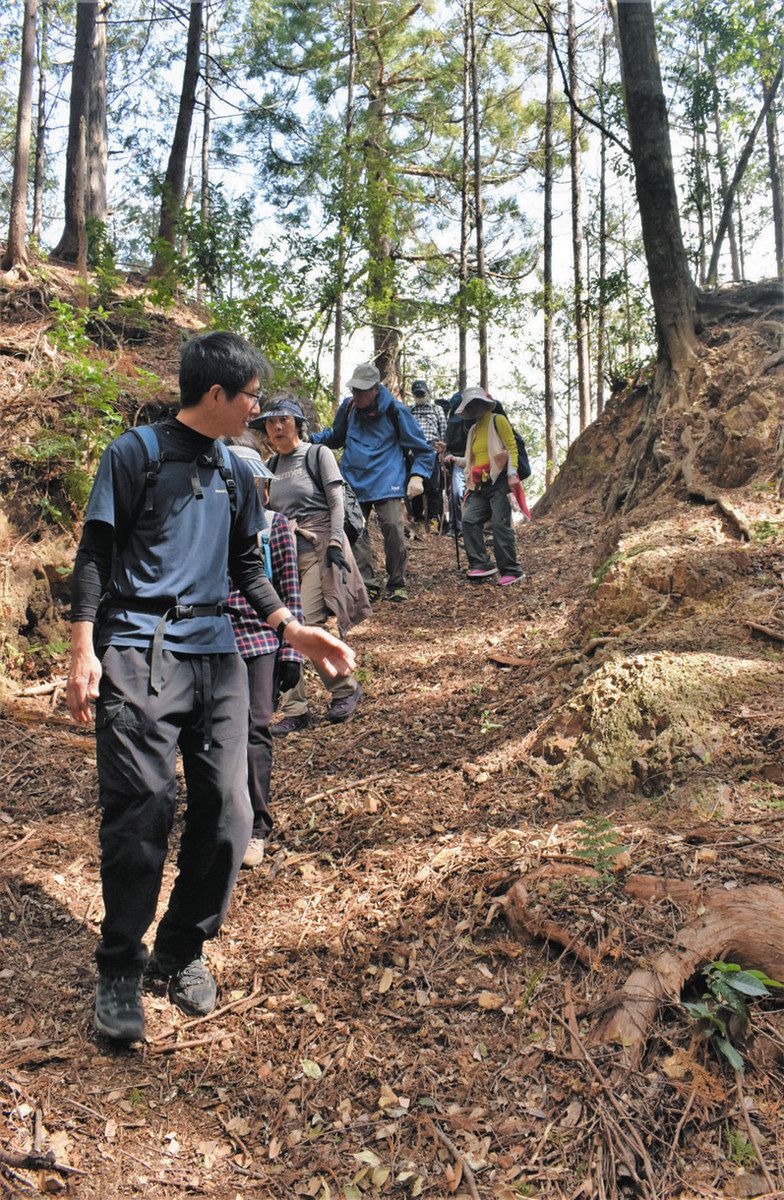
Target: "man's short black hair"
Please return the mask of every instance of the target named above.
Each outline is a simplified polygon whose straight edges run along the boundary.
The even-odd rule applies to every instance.
[[[218,384],[233,398],[251,379],[258,378],[260,383],[268,381],[273,377],[270,364],[264,355],[238,334],[227,332],[216,332],[192,338],[183,344],[179,374],[180,402],[183,408],[195,406],[213,385]]]

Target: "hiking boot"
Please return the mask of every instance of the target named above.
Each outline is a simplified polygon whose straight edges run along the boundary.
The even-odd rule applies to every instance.
[[[250,841],[242,860],[242,867],[255,868],[261,865],[264,857],[265,849],[265,844],[264,839],[257,837],[253,837]]]
[[[271,735],[280,737],[309,728],[311,724],[310,715],[306,714],[290,716],[284,718],[279,722],[270,725],[269,730]]]
[[[365,584],[366,590],[369,599],[372,604],[378,603],[382,597],[381,591],[378,585],[370,584]]]
[[[206,1016],[215,1008],[217,993],[216,982],[201,956],[182,966],[173,966],[164,959],[155,956],[152,965],[156,972],[169,978],[168,994],[170,1001],[189,1016]]]
[[[94,1023],[97,1030],[106,1036],[121,1041],[136,1041],[144,1039],[144,1015],[141,1000],[142,976],[137,974],[128,976],[115,976],[99,975],[97,981]]]
[[[361,688],[358,684],[356,688],[350,695],[332,701],[326,713],[326,719],[332,723],[340,723],[346,721],[351,717],[361,698],[363,693]]]
[[[497,584],[501,586],[507,586],[521,581],[523,577],[522,573],[518,575],[507,573],[500,576],[496,581]]]
[[[497,574],[497,567],[491,567],[489,568],[472,568],[467,571],[467,577],[472,580],[483,580]]]
[[[401,586],[387,591],[386,598],[389,601],[397,603],[403,602],[408,599],[406,589]]]

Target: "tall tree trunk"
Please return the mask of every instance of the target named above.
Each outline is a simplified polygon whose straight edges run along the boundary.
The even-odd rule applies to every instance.
[[[86,217],[105,226],[107,218],[107,180],[108,158],[107,105],[107,17],[109,6],[107,0],[99,0],[94,29],[93,46],[93,59],[88,107],[86,181],[85,209]]]
[[[400,377],[399,350],[399,331],[396,323],[395,270],[392,255],[392,244],[394,228],[390,194],[390,158],[386,128],[387,90],[383,61],[379,59],[375,80],[371,84],[368,108],[368,135],[365,144],[367,179],[367,229],[369,258],[368,275],[368,293],[374,341],[374,359],[383,379],[393,391],[399,390]]]
[[[177,218],[183,197],[191,126],[196,99],[200,60],[203,7],[203,2],[191,2],[190,9],[186,55],[178,115],[162,189],[161,207],[157,242],[153,265],[153,274],[162,274],[169,264],[169,257],[174,247]]]
[[[729,186],[726,150],[720,115],[718,88],[713,92],[713,114],[720,182],[720,192],[722,203],[726,202]],[[734,221],[732,219],[732,208],[730,204],[728,225],[733,281],[738,283],[742,276]]]
[[[84,230],[79,223],[84,221],[86,178],[85,145],[82,126],[87,127],[89,100],[92,85],[93,49],[98,6],[97,0],[81,0],[76,6],[76,27],[69,113],[69,127],[66,157],[64,198],[65,226],[59,242],[52,252],[52,257],[71,262],[77,261],[81,242],[84,238]]]
[[[470,78],[473,133],[473,179],[474,221],[476,241],[476,275],[479,282],[478,337],[480,368],[480,385],[487,390],[489,381],[488,356],[486,274],[483,217],[481,140],[476,27],[474,0],[468,0],[470,48]]]
[[[21,57],[14,155],[14,167],[11,196],[8,242],[2,265],[4,269],[18,268],[23,272],[27,265],[26,228],[29,159],[32,121],[32,96],[35,68],[37,0],[25,0],[23,19]]]
[[[784,198],[776,105],[774,102],[769,108],[766,117],[766,127],[772,211],[774,230],[777,275],[784,278]],[[765,85],[763,81],[763,100],[765,97]]]
[[[546,37],[546,64],[545,149],[544,204],[544,281],[543,307],[544,311],[544,399],[546,462],[545,482],[547,487],[551,487],[557,468],[557,445],[554,394],[553,294],[553,185],[554,163],[553,112],[554,63],[551,40]],[[551,6],[548,10],[548,20],[552,20]]]
[[[700,285],[704,285],[706,280],[707,260],[707,240],[705,217],[706,190],[703,173],[702,139],[700,125],[700,101],[697,83],[701,70],[700,48],[697,42],[694,49],[694,85],[692,89],[692,152],[693,174],[693,198],[697,214],[698,234],[698,273]]]
[[[605,330],[606,308],[605,296],[607,268],[607,241],[606,160],[607,156],[605,135],[602,131],[600,145],[599,214],[599,253],[597,305],[596,358],[596,408],[597,416],[603,412],[604,404],[605,347]],[[609,36],[606,30],[602,37],[600,95],[600,122],[604,131],[606,114],[605,91]]]
[[[708,283],[716,282],[718,263],[724,236],[729,224],[733,200],[749,161],[759,131],[773,103],[781,81],[784,68],[784,63],[782,63],[765,94],[764,103],[752,129],[748,135],[734,172],[733,178],[729,186],[708,269]]]
[[[209,219],[209,184],[211,121],[211,63],[209,13],[209,4],[204,16],[204,59],[203,78],[204,82],[203,115],[201,146],[200,213],[200,221],[203,231],[207,227]],[[196,289],[197,299],[202,300],[204,293],[204,281],[199,277]]]
[[[468,254],[470,231],[470,92],[469,84],[471,35],[470,28],[469,0],[463,0],[462,108],[461,206],[458,311],[458,390],[462,392],[467,384],[467,358],[468,312],[467,292],[468,284]]]
[[[49,0],[43,0],[41,7],[40,35],[38,61],[38,91],[34,169],[32,235],[40,245],[42,235],[43,215],[43,200],[45,176],[46,106],[46,82]]]
[[[353,148],[352,143],[354,119],[354,86],[356,63],[356,29],[355,0],[350,0],[348,18],[348,51],[347,92],[342,159],[340,208],[338,218],[338,250],[336,266],[336,281],[334,311],[334,334],[332,392],[335,405],[339,404],[342,396],[342,367],[347,250],[348,216],[350,204],[349,196]]]
[[[574,0],[568,0],[567,16],[568,26],[568,68],[570,92],[573,102],[570,106],[570,143],[574,301],[575,327],[577,358],[577,379],[580,431],[584,430],[590,422],[590,373],[588,357],[588,338],[585,303],[585,289],[583,273],[582,175],[582,160],[580,142],[581,124],[575,105],[579,102],[577,68],[577,40],[574,7]]]
[[[651,0],[611,0],[621,51],[621,69],[631,150],[635,168],[635,181],[661,361],[664,366],[679,371],[692,361],[696,348],[695,324],[696,297],[683,244],[673,167],[666,105],[661,81]]]

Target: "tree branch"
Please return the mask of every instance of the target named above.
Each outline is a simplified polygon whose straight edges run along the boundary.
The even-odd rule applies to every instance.
[[[552,26],[538,3],[534,0],[534,6],[542,21],[549,40],[552,46],[562,79],[564,92],[572,109],[589,124],[595,128],[621,149],[628,158],[632,158],[631,150],[617,137],[608,129],[589,115],[574,99],[570,90],[565,69],[558,50]]]

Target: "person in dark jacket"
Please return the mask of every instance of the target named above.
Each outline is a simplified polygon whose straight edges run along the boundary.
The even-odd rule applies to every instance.
[[[403,505],[404,494],[410,499],[423,495],[424,481],[434,472],[435,452],[427,443],[418,424],[407,408],[396,400],[380,380],[380,372],[372,362],[358,366],[348,383],[352,396],[343,400],[331,427],[310,436],[312,442],[344,451],[340,464],[342,474],[357,494],[367,521],[371,511],[375,509],[384,542],[386,573],[386,598],[399,603],[407,599],[405,574],[406,564]],[[352,548],[370,599],[377,602],[383,591],[375,573],[367,525]],[[406,451],[412,454],[407,484]]]
[[[155,937],[154,958],[158,972],[169,979],[169,999],[189,1015],[206,1015],[216,1006],[216,982],[201,956],[203,943],[221,929],[253,823],[247,784],[248,688],[225,603],[228,573],[262,619],[289,645],[333,674],[349,674],[356,665],[352,650],[325,630],[301,625],[280,599],[265,573],[257,536],[265,522],[252,471],[238,458],[227,473],[218,438],[240,435],[259,411],[259,386],[272,372],[264,356],[236,334],[216,332],[185,342],[180,360],[180,412],[153,427],[160,449],[157,473],[151,472],[143,438],[131,429],[115,440],[102,455],[88,505],[73,574],[71,660],[65,698],[74,721],[87,724],[96,698],[96,743],[100,809],[101,875],[105,913],[97,951],[96,1028],[106,1036],[130,1042],[144,1037],[142,978],[148,955],[143,938],[155,916],[177,796],[176,754],[182,752],[187,799],[176,881]]]

